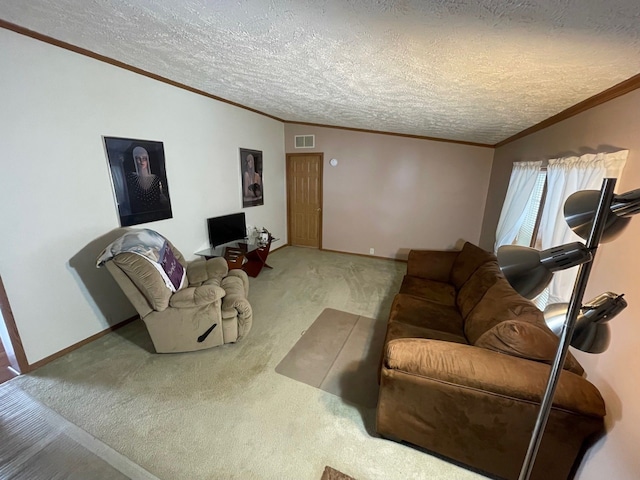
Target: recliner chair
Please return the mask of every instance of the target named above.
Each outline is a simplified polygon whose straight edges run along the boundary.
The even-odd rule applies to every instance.
[[[229,270],[226,260],[221,257],[206,260],[202,259],[187,262],[184,257],[170,242],[166,240],[178,262],[186,269],[187,284],[173,293],[167,286],[162,276],[150,261],[138,254],[128,252],[120,253],[103,263],[136,309],[147,328],[156,351],[160,353],[173,353],[199,350],[239,341],[250,331],[252,324],[252,309],[247,299],[249,287],[247,274],[241,270]]]

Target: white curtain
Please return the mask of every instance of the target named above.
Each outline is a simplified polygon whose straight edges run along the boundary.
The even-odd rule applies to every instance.
[[[572,193],[581,190],[600,190],[604,178],[619,178],[626,162],[628,150],[624,150],[613,153],[586,154],[579,157],[568,157],[549,160],[547,172],[547,194],[539,230],[542,250],[577,241],[585,242],[570,230],[564,219],[563,207],[566,200]],[[548,287],[549,296],[548,303],[569,302],[577,273],[578,266],[566,270],[555,272],[552,280]]]
[[[494,248],[496,252],[501,245],[512,244],[518,233],[526,215],[526,207],[535,185],[537,176],[542,166],[542,161],[534,161],[530,162],[514,162],[509,184],[496,232],[496,240]]]

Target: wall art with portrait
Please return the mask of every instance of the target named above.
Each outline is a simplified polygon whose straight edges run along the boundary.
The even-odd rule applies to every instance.
[[[263,156],[261,151],[245,149],[240,148],[240,157],[242,177],[242,189],[243,207],[248,207],[262,205],[264,204],[263,168]]]
[[[165,219],[172,218],[172,213],[165,167],[165,156],[162,142],[111,137],[103,137],[111,174],[112,184],[117,205],[121,226],[130,226]]]

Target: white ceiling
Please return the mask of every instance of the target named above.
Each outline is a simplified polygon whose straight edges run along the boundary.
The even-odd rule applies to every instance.
[[[490,144],[495,144],[639,73],[640,69],[640,0],[395,0],[208,0],[0,0],[0,19],[111,58],[286,121],[304,122]]]

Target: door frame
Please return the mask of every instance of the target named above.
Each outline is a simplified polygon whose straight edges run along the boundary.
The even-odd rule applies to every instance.
[[[17,327],[2,280],[0,275],[0,310],[4,321],[4,325],[0,325],[0,335],[4,349],[12,369],[19,374],[28,373],[31,369],[26,356],[24,349]]]
[[[290,245],[292,240],[291,229],[291,201],[289,193],[289,187],[291,183],[290,171],[291,161],[291,157],[310,156],[320,156],[319,169],[319,193],[320,211],[318,231],[319,238],[318,241],[318,250],[322,250],[324,205],[323,198],[323,183],[324,179],[323,175],[324,159],[324,152],[302,152],[300,153],[286,153],[286,193],[287,215],[287,233]]]

